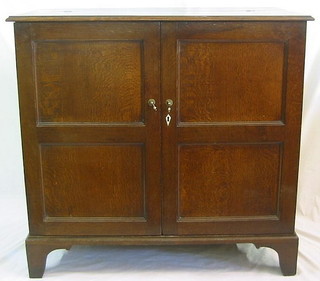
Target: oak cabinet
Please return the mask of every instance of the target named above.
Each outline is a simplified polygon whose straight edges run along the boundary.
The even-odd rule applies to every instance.
[[[281,268],[285,275],[295,275],[298,241],[294,227],[301,116],[305,38],[306,16],[182,16],[114,16],[106,14],[101,16],[25,16],[9,17],[15,24],[15,30],[21,123],[30,232],[26,242],[30,277],[42,277],[47,253],[58,248],[68,248],[76,244],[203,244],[252,242],[257,246],[273,247],[279,254]]]

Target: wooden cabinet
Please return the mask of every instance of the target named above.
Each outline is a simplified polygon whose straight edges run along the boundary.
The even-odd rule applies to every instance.
[[[305,16],[277,15],[271,16],[237,15],[185,15],[182,9],[174,16],[159,15],[139,16],[106,13],[102,15],[33,15],[10,17],[15,23],[17,62],[23,147],[30,233],[26,241],[30,277],[42,277],[47,254],[54,249],[67,248],[77,244],[192,244],[247,243],[274,248],[279,254],[282,271],[286,275],[295,275],[298,241],[294,228],[301,117],[306,20],[313,19]]]

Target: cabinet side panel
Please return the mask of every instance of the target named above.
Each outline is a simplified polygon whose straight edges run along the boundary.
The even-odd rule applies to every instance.
[[[35,126],[37,117],[36,113],[35,90],[33,71],[32,48],[31,42],[32,38],[31,23],[14,23],[15,40],[17,65],[18,87],[21,130],[25,184],[27,200],[29,224],[29,230],[31,234],[40,229],[40,223],[43,218],[43,199],[41,189],[41,168],[39,160],[40,156],[38,145],[38,139],[37,131]]]

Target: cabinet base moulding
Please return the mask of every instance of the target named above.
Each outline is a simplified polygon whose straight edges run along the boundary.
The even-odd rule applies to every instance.
[[[101,236],[95,237],[81,236],[77,237],[59,236],[48,236],[44,237],[38,236],[29,236],[26,240],[26,246],[30,278],[40,278],[43,276],[46,264],[46,260],[47,256],[51,251],[59,249],[65,249],[69,250],[73,245],[207,245],[224,244],[253,243],[257,248],[264,247],[268,247],[273,249],[278,253],[281,270],[284,276],[291,276],[296,274],[296,269],[298,249],[298,237],[295,235],[269,236],[244,236],[240,237],[226,236],[207,236],[203,237],[197,236],[187,236],[183,237],[179,236],[121,236],[109,237]]]

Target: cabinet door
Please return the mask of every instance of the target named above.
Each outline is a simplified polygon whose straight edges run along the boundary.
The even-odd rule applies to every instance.
[[[170,114],[172,118],[170,124],[166,126],[165,117],[168,113],[164,106],[162,119],[163,133],[163,172],[164,178],[163,233],[184,235],[219,234],[255,234],[290,233],[294,231],[295,204],[298,166],[304,50],[305,24],[294,22],[202,22],[163,23],[162,30],[162,77],[163,105],[168,98],[174,101]]]
[[[148,99],[152,98],[159,102],[160,74],[159,68],[160,36],[159,23],[119,23],[88,22],[84,23],[16,23],[16,33],[20,99],[26,183],[31,234],[66,235],[154,235],[160,233],[161,198],[160,181],[160,122],[159,116],[147,103]]]

